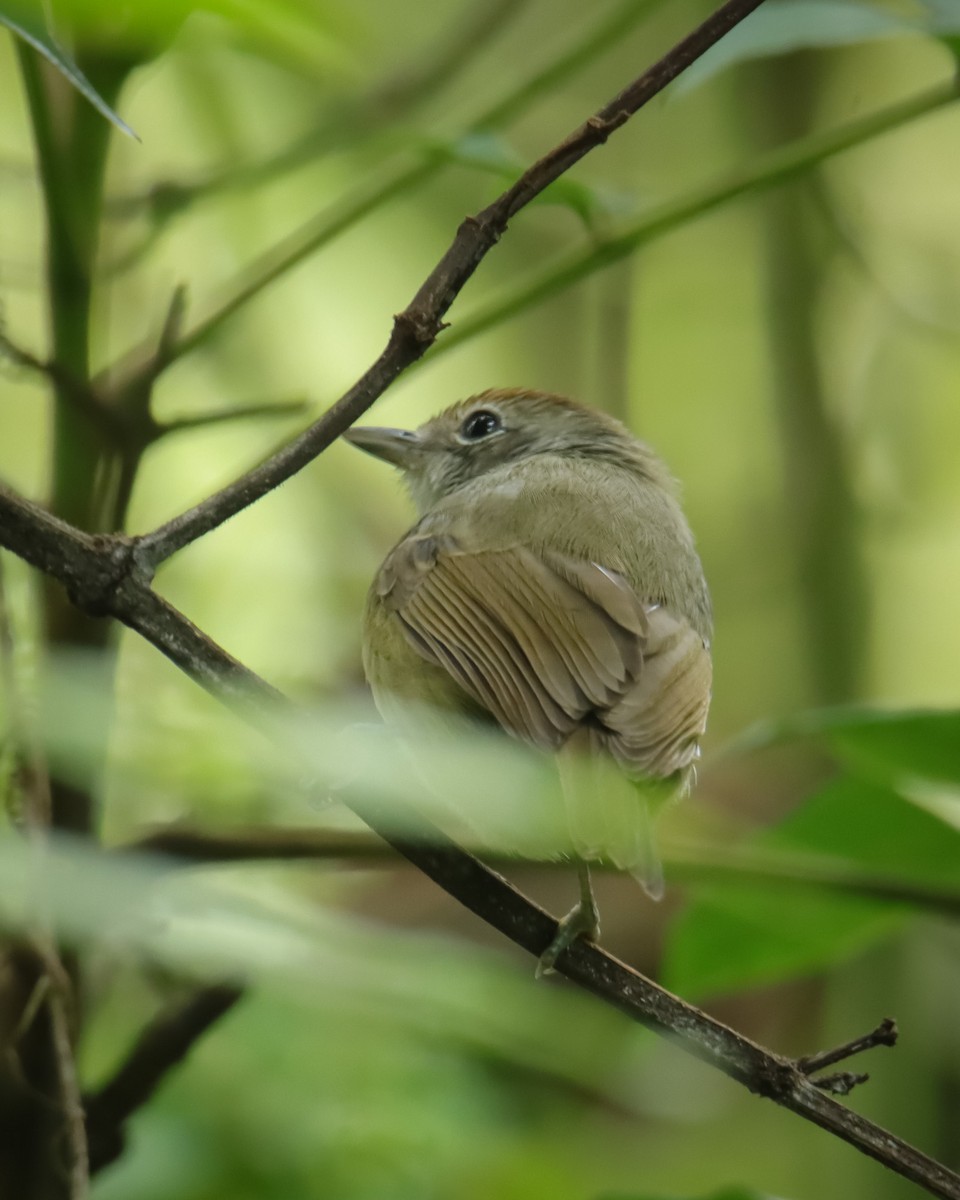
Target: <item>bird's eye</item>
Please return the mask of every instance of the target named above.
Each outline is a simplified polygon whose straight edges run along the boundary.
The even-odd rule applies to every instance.
[[[489,410],[480,409],[473,412],[463,421],[460,432],[464,440],[477,441],[498,432],[502,429],[502,423],[500,417],[495,413]]]

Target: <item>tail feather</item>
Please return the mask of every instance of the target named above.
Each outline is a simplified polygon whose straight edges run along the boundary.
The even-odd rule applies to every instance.
[[[655,843],[654,818],[665,797],[665,790],[676,791],[676,785],[661,780],[648,784],[631,780],[607,755],[594,752],[586,744],[568,744],[557,756],[572,848],[583,861],[605,861],[632,875],[653,899],[662,899],[664,889],[663,874]]]
[[[665,887],[662,865],[656,845],[654,829],[654,815],[641,787],[636,787],[638,839],[634,861],[626,868],[651,899],[658,901],[663,899]]]

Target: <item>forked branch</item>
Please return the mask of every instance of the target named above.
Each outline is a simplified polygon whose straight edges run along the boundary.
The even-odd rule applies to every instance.
[[[148,578],[160,563],[268,493],[309,463],[373,404],[399,374],[427,351],[443,327],[443,319],[457,295],[507,228],[510,220],[580,159],[600,145],[726,33],[758,7],[763,0],[728,0],[708,19],[526,171],[494,203],[463,222],[452,243],[404,311],[396,316],[388,344],[372,366],[321,418],[265,462],[199,504],[139,539],[135,553],[137,567]]]

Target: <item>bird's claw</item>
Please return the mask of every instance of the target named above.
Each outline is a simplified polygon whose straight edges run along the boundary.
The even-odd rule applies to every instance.
[[[535,973],[536,979],[554,973],[556,962],[562,953],[580,937],[596,943],[600,933],[599,918],[595,904],[587,905],[581,900],[569,913],[558,922],[557,932],[547,948],[540,957]]]

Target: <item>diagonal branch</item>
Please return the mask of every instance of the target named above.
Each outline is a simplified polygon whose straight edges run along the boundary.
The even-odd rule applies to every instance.
[[[157,356],[152,347],[137,345],[107,371],[109,376],[121,380],[117,388],[144,386],[144,380],[153,380],[167,366],[202,346],[241,308],[306,259],[393,198],[421,185],[444,168],[445,157],[433,154],[364,184],[358,191],[307,222],[249,264],[237,276],[216,308],[168,347],[166,357]],[[535,101],[621,39],[635,25],[665,0],[623,0],[613,11],[603,14],[594,26],[532,76],[513,85],[506,94],[468,124],[465,133],[489,132],[516,117]],[[314,130],[307,137],[260,167],[252,169],[249,179],[272,174],[317,150],[325,135]],[[180,197],[178,204],[190,200],[190,192],[167,184]],[[489,18],[493,10],[488,6],[484,17]]]
[[[960,1200],[960,1177],[916,1148],[844,1106],[808,1077],[802,1063],[774,1054],[647,979],[594,945],[578,942],[561,954],[556,969],[570,980],[748,1088],[830,1132],[942,1200]],[[117,572],[118,563],[132,554],[132,542],[122,538],[95,538],[74,529],[10,491],[0,488],[0,543],[66,585],[75,599],[100,615],[112,615],[143,636],[199,684],[263,730],[277,716],[295,712],[291,702],[221,648],[135,576]],[[412,814],[405,814],[405,833],[396,833],[397,805],[354,790],[340,794],[345,803],[400,854],[488,924],[537,957],[556,935],[557,921],[498,874]]]
[[[110,1080],[86,1099],[87,1133],[90,1151],[90,1171],[95,1173],[114,1162],[123,1152],[125,1145],[125,1125],[130,1116],[148,1102],[169,1072],[181,1063],[198,1040],[241,999],[243,992],[239,987],[223,984],[198,989],[181,1005],[158,1015],[140,1034],[127,1057]]]
[[[537,162],[491,205],[462,223],[456,237],[406,309],[396,317],[387,345],[372,366],[320,419],[272,457],[214,495],[139,540],[135,562],[144,575],[150,575],[161,562],[257,500],[309,463],[369,407],[403,370],[426,353],[443,327],[443,318],[464,285],[507,228],[510,219],[589,152],[600,145],[710,47],[759,6],[762,0],[728,0],[707,20]]]

